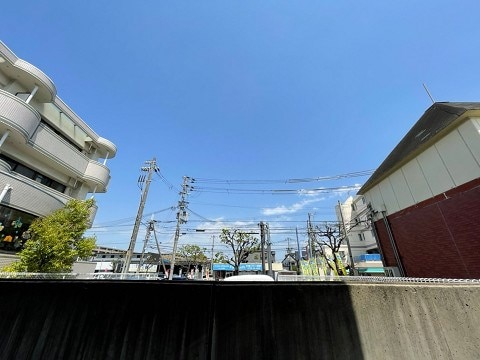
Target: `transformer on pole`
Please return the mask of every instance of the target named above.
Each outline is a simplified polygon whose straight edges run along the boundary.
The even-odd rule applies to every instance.
[[[141,174],[138,180],[139,185],[142,190],[140,203],[135,222],[129,246],[126,254],[125,261],[122,271],[122,274],[128,273],[131,261],[135,247],[139,229],[141,222],[150,184],[153,173],[159,170],[156,164],[156,160],[154,157],[152,160],[144,162],[149,166],[145,166],[141,168],[142,172],[146,172],[147,175]],[[145,187],[143,189],[143,183],[145,183]]]

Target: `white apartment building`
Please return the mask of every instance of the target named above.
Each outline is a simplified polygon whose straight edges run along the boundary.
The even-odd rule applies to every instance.
[[[348,240],[343,243],[339,252],[345,257],[347,263],[351,264],[351,257],[353,260],[355,268],[365,271],[370,271],[370,268],[382,267],[382,264],[377,243],[371,226],[371,222],[368,218],[369,212],[364,196],[357,195],[353,197],[351,196],[343,203],[339,203],[336,207],[336,214],[339,224],[344,224]],[[370,272],[376,272],[374,269]]]
[[[106,192],[110,177],[110,172],[105,162],[116,155],[116,146],[110,141],[97,134],[57,96],[54,83],[39,69],[18,57],[0,41],[0,251],[19,251],[28,237],[27,229],[34,218],[45,216],[62,207],[71,199],[84,199],[90,194]],[[95,215],[95,211],[92,215],[92,222]]]

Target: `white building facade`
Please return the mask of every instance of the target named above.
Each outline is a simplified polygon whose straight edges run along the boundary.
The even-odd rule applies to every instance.
[[[354,267],[358,272],[375,273],[382,273],[377,269],[383,266],[381,257],[376,238],[373,231],[371,222],[368,217],[370,213],[365,198],[359,194],[353,197],[351,196],[343,203],[339,203],[336,207],[336,213],[337,219],[344,229],[346,233],[346,239],[341,246],[340,253],[347,263],[351,265],[353,260]]]
[[[57,96],[54,83],[41,71],[34,66],[19,58],[0,41],[0,250],[19,251],[28,237],[27,229],[33,219],[45,216],[62,207],[71,199],[84,199],[90,194],[106,192],[110,177],[110,171],[106,165],[107,160],[116,156],[116,146],[110,141],[99,136]],[[92,213],[92,222],[96,213]]]

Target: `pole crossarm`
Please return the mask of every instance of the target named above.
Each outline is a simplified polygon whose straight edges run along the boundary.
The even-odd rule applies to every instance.
[[[149,166],[141,168],[142,172],[147,172],[147,176],[139,176],[139,183],[140,189],[143,182],[145,182],[145,186],[142,191],[141,196],[140,202],[134,226],[129,246],[126,255],[124,266],[121,273],[128,273],[129,271],[131,261],[134,251],[144,209],[147,198],[148,192],[152,177],[153,173],[159,170],[156,164],[156,160],[154,157],[152,160],[144,162]]]

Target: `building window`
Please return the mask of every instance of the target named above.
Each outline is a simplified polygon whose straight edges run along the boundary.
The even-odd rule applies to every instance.
[[[24,243],[30,238],[30,234],[28,230],[29,226],[36,217],[25,212],[1,205],[0,208],[0,250],[8,252],[17,252],[23,249]]]
[[[26,177],[34,180],[55,190],[64,193],[66,186],[24,165],[8,157],[3,154],[0,154],[0,159],[6,162],[11,166],[11,170]]]
[[[66,136],[52,126],[46,121],[42,118],[41,121],[41,123],[50,129],[54,132],[60,137],[71,145],[77,150],[80,152],[83,150],[76,144]]]
[[[364,241],[365,239],[365,237],[363,233],[359,233],[358,235],[359,239],[359,241]]]

